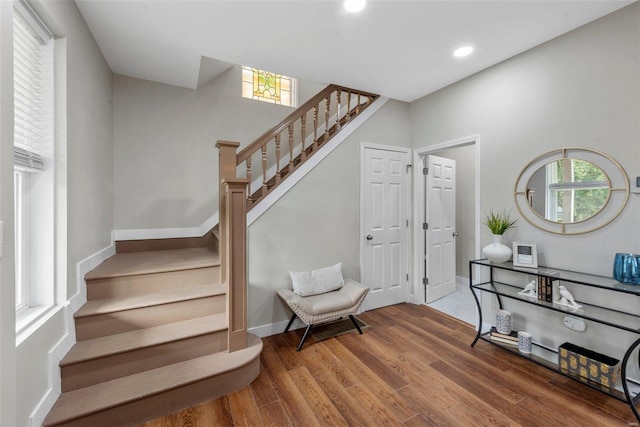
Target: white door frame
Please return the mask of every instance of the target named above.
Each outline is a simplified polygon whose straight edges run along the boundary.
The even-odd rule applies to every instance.
[[[406,147],[385,145],[366,142],[362,141],[360,145],[360,234],[360,279],[362,280],[363,275],[365,244],[365,238],[368,233],[364,226],[365,222],[364,217],[365,210],[363,194],[365,185],[363,165],[365,161],[365,149],[375,149],[400,152],[406,154],[408,163],[411,159],[411,149]],[[411,272],[413,271],[411,264],[413,258],[410,251],[412,241],[410,232],[412,229],[411,225],[412,221],[411,214],[412,213],[410,196],[411,192],[411,176],[407,175],[407,188],[404,196],[409,224],[406,228],[406,240],[407,244],[406,253],[407,271],[409,275],[409,280],[407,283],[407,297],[408,301],[413,300],[411,285],[413,281]],[[366,309],[366,299],[364,308]]]
[[[481,258],[481,205],[480,201],[481,153],[481,135],[477,134],[414,150],[413,167],[414,196],[413,211],[414,224],[413,231],[414,238],[413,275],[414,279],[413,304],[424,304],[425,299],[424,286],[422,282],[423,274],[422,270],[425,244],[425,239],[420,218],[424,218],[425,194],[425,188],[422,169],[426,167],[424,160],[425,155],[453,148],[458,148],[470,145],[475,145],[475,210],[475,259]]]

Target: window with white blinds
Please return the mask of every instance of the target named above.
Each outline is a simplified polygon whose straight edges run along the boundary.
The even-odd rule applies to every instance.
[[[15,0],[13,20],[14,88],[14,171],[15,251],[16,339],[17,343],[33,331],[32,327],[59,302],[56,298],[57,284],[55,280],[55,202],[54,107],[54,41],[51,33],[26,0]]]
[[[24,2],[20,2],[14,13],[14,166],[30,171],[41,171],[44,167],[46,154],[52,146],[53,100],[53,46],[51,34],[37,17]]]

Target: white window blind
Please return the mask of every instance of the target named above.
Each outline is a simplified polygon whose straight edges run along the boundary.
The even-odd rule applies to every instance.
[[[44,166],[43,154],[50,145],[52,116],[52,100],[51,85],[46,83],[46,79],[51,79],[52,73],[52,57],[51,34],[37,17],[24,2],[19,2],[14,13],[14,151],[14,166],[18,168],[33,171],[43,170]]]

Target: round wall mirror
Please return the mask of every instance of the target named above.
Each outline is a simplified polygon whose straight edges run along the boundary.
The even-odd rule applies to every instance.
[[[515,191],[516,206],[525,219],[540,229],[559,234],[581,234],[598,229],[609,223],[622,211],[628,199],[629,191],[628,177],[620,165],[610,157],[594,150],[582,148],[566,148],[546,153],[535,159],[524,168],[517,181]]]

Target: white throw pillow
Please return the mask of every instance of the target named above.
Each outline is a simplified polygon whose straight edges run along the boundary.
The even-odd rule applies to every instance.
[[[341,262],[335,265],[310,271],[295,272],[289,271],[293,286],[293,292],[302,297],[320,294],[340,289],[344,284],[344,280],[341,271]]]

